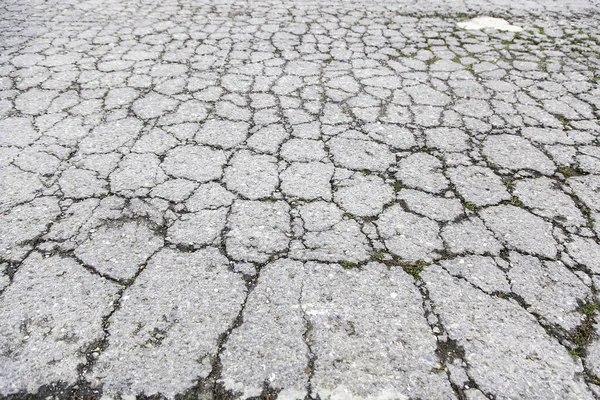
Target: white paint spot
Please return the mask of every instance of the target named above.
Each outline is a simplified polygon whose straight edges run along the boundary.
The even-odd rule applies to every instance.
[[[504,31],[517,32],[521,31],[524,29],[521,27],[509,24],[506,20],[498,18],[488,17],[478,17],[465,21],[457,23],[458,28],[470,30],[479,30],[487,28],[492,28]]]

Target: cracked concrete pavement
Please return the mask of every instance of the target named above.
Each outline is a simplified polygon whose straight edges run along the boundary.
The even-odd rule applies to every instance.
[[[594,0],[311,1],[287,0],[227,1],[6,0],[0,3],[0,399],[204,399],[600,399],[600,4]],[[469,29],[472,17],[504,18],[497,28]]]

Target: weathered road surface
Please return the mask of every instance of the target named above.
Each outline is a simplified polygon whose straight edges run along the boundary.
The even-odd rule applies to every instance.
[[[437,1],[289,1],[3,0],[0,6],[0,398],[167,399],[594,399],[600,394],[600,351],[598,305],[600,286],[600,70],[600,4],[586,1]],[[455,24],[477,16],[499,16],[523,31],[463,30]]]

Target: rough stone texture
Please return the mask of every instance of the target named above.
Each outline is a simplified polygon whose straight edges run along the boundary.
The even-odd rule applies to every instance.
[[[333,165],[314,162],[308,163],[293,163],[285,170],[281,174],[281,189],[284,194],[290,198],[331,200],[331,186],[330,181],[333,175],[334,169]]]
[[[405,203],[409,210],[435,220],[440,221],[452,221],[458,217],[463,213],[463,206],[457,198],[450,199],[438,197],[417,190],[407,189],[403,189],[398,194],[397,199]]]
[[[598,39],[600,23],[597,0],[470,0],[460,1],[376,0],[148,1],[53,0],[0,3],[0,311],[6,323],[0,326],[0,399],[227,399],[266,398],[314,400],[539,398],[584,399],[600,392],[599,302],[600,274],[600,181]]]
[[[568,179],[567,182],[573,191],[588,208],[595,211],[600,211],[600,176],[596,175],[587,175]]]
[[[420,217],[410,213],[403,211],[399,205],[394,205],[384,211],[375,223],[381,236],[389,250],[394,254],[409,261],[417,261],[421,259],[428,261],[439,258],[437,251],[443,250],[443,243],[439,236],[439,227],[436,222],[424,217]]]
[[[332,154],[334,163],[338,166],[350,169],[361,170],[363,169],[377,171],[386,171],[395,161],[395,157],[390,151],[387,146],[370,141],[339,138],[334,138],[326,142],[330,152]]]
[[[228,220],[229,230],[226,235],[225,243],[228,255],[236,260],[266,262],[270,255],[282,252],[287,248],[289,241],[289,206],[284,202],[236,201],[233,205]]]
[[[92,232],[87,240],[80,245],[75,251],[75,255],[82,261],[101,273],[117,279],[129,279],[133,277],[141,265],[156,251],[163,245],[163,240],[145,225],[134,222],[127,222],[122,224],[116,223],[102,226]]]
[[[266,155],[254,155],[247,151],[243,151],[235,154],[225,172],[223,180],[226,184],[228,189],[250,199],[256,199],[270,196],[277,186],[279,182],[276,161],[274,157]]]
[[[549,223],[523,209],[510,205],[500,205],[485,209],[481,213],[481,217],[488,228],[492,230],[497,238],[509,246],[527,253],[543,256],[549,258],[554,258],[557,253],[556,243],[552,235],[552,225]]]
[[[488,230],[479,218],[466,219],[443,227],[440,235],[446,243],[448,250],[454,253],[470,253],[482,255],[488,253],[492,255],[496,255],[502,250],[502,246],[499,241],[495,239],[491,231]]]
[[[436,157],[423,153],[415,153],[401,160],[398,165],[398,170],[396,177],[405,185],[409,187],[419,189],[433,193],[438,193],[448,187],[448,181],[442,172],[442,164]]]
[[[524,205],[531,209],[535,213],[540,216],[553,219],[558,222],[567,226],[572,225],[585,225],[586,221],[577,207],[571,198],[561,190],[560,186],[549,178],[541,177],[541,178],[521,180],[516,183],[514,193]]]
[[[570,241],[566,243],[566,250],[573,259],[587,268],[594,273],[600,273],[600,246],[597,241],[591,238],[587,238],[576,236],[574,236]]]
[[[303,337],[308,329],[306,317],[302,309],[302,300],[304,283],[306,279],[303,263],[286,259],[269,264],[262,269],[258,283],[246,303],[246,310],[244,314],[244,324],[232,333],[222,355],[223,377],[226,388],[241,393],[243,398],[261,395],[265,381],[272,389],[283,389],[285,393],[279,393],[283,397],[287,392],[293,399],[295,394],[302,399],[305,395],[308,376],[305,371],[309,362],[308,348]],[[257,365],[269,366],[269,368],[256,368]]]
[[[447,330],[448,336],[464,349],[468,375],[478,383],[479,389],[486,393],[500,393],[504,396],[518,398],[568,398],[593,399],[592,395],[580,376],[583,370],[580,360],[574,359],[556,339],[549,336],[533,317],[512,301],[490,296],[459,279],[451,276],[438,266],[427,269],[422,275],[441,321]]]
[[[492,257],[474,256],[466,256],[464,257],[458,257],[451,260],[440,261],[440,265],[449,273],[453,276],[466,279],[471,284],[489,294],[496,292],[511,292],[511,287],[506,275],[498,266]]]
[[[110,313],[115,295],[118,289],[117,285],[87,271],[73,259],[57,256],[45,258],[38,253],[32,253],[22,264],[12,283],[1,297],[0,312],[3,322],[0,327],[0,393],[12,393],[23,390],[36,393],[39,387],[48,383],[60,380],[68,384],[74,384],[78,376],[77,366],[85,363],[85,357],[79,349],[85,349],[103,337],[102,319]]]
[[[109,328],[109,347],[99,358],[97,363],[88,376],[105,382],[104,391],[108,394],[121,393],[125,395],[152,394],[161,393],[171,398],[194,385],[194,380],[206,377],[211,369],[210,359],[216,355],[219,335],[226,331],[236,317],[244,300],[246,290],[242,278],[228,270],[227,259],[214,248],[207,248],[191,253],[182,253],[176,250],[164,249],[155,255],[122,299],[120,308],[113,314]]]
[[[498,135],[489,137],[484,141],[483,153],[491,162],[508,169],[515,170],[527,169],[536,171],[548,175],[554,172],[555,166],[551,160],[526,140],[517,136],[511,135]]]
[[[0,253],[4,259],[13,260],[21,260],[32,247],[28,242],[33,240],[45,231],[60,211],[57,199],[52,197],[40,197],[26,204],[14,208],[0,216]]]
[[[363,217],[368,216],[375,216],[381,213],[384,205],[390,202],[394,199],[394,193],[392,187],[376,176],[364,175],[359,173],[355,173],[348,179],[344,179],[337,183],[337,189],[334,195],[335,202],[343,209],[352,214]]]
[[[327,229],[314,232],[306,232],[302,239],[301,245],[298,244],[291,249],[291,256],[298,259],[337,262],[344,261],[354,263],[364,261],[369,258],[371,249],[365,234],[360,230],[360,226],[356,221],[348,220],[343,220]]]
[[[163,163],[163,169],[169,175],[178,178],[184,178],[200,182],[204,182],[220,178],[222,174],[222,167],[226,160],[223,152],[206,147],[200,146],[191,146],[191,145],[176,148],[168,152]]]
[[[381,264],[371,263],[366,266],[364,271],[353,270],[347,271],[340,267],[317,264],[308,264],[306,281],[302,291],[302,306],[311,327],[308,338],[313,352],[320,355],[315,361],[312,383],[313,393],[321,398],[407,398],[424,396],[432,391],[441,397],[448,398],[454,397],[444,372],[435,369],[439,361],[435,353],[436,341],[425,319],[418,291],[411,281],[411,277],[398,268],[389,270]],[[378,315],[376,325],[368,318],[375,313]],[[352,291],[344,290],[352,286]]]
[[[492,205],[504,200],[509,200],[511,197],[502,182],[500,177],[495,175],[493,171],[487,168],[475,166],[462,166],[448,169],[448,175],[451,181],[455,186],[459,194],[468,202],[478,206]]]
[[[579,305],[591,301],[592,294],[588,287],[572,272],[567,269],[561,262],[540,262],[537,258],[530,256],[524,256],[517,253],[511,253],[510,257],[511,265],[508,275],[514,292],[522,297],[531,307],[531,311],[543,316],[551,322],[561,326],[567,330],[575,329],[582,321],[583,315],[578,311]]]
[[[215,210],[205,210],[194,213],[185,214],[170,227],[167,232],[168,240],[174,243],[178,243],[184,245],[204,245],[211,244],[216,241],[219,241],[221,232],[225,226],[227,213],[228,209],[223,208]]]

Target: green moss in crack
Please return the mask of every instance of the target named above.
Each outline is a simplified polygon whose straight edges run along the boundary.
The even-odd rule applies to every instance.
[[[523,204],[518,197],[513,195],[510,202],[513,205],[519,207],[523,205]]]
[[[584,315],[588,317],[592,317],[595,315],[599,308],[599,304],[596,302],[588,302],[590,303],[586,303],[581,306],[580,305],[579,311],[583,313]]]
[[[585,171],[580,167],[576,165],[571,165],[567,166],[562,166],[558,168],[558,171],[566,178],[583,175],[585,174]]]
[[[425,267],[429,265],[428,263],[423,260],[418,260],[416,263],[412,264],[407,264],[403,265],[403,269],[409,274],[416,280],[420,280],[420,274],[424,269]]]
[[[375,252],[374,252],[371,258],[374,261],[385,261],[387,255],[388,255],[387,251],[383,250],[379,250]]]
[[[351,269],[357,266],[355,265],[357,264],[347,261],[343,260],[345,261],[340,261],[339,264],[345,269]]]
[[[464,204],[465,208],[471,211],[475,212],[479,210],[480,208],[474,204],[469,202],[465,202]]]

